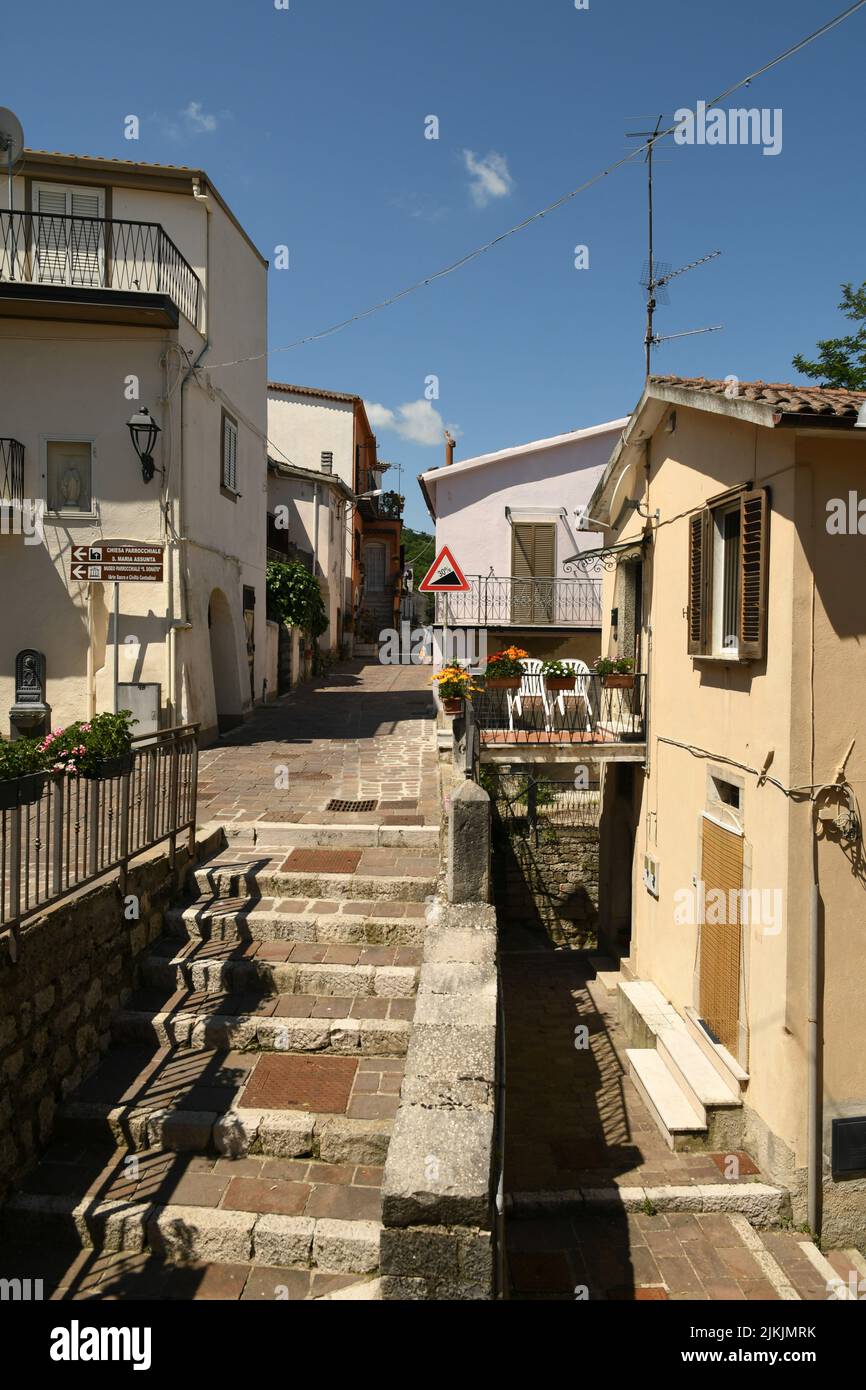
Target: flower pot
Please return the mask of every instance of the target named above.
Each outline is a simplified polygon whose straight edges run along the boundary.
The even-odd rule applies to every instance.
[[[606,689],[633,689],[635,682],[634,674],[628,673],[611,673],[603,677],[603,687]]]
[[[547,690],[552,692],[573,691],[575,686],[575,677],[546,676],[545,681]]]
[[[0,780],[0,812],[14,808],[18,803],[18,796],[19,778],[8,779]]]
[[[29,805],[39,800],[47,778],[47,773],[33,773],[24,775],[18,779],[18,800],[20,805]]]
[[[490,677],[486,679],[486,684],[485,688],[488,690],[501,689],[510,689],[515,690],[519,688],[521,683],[521,677],[518,676],[514,677]]]
[[[110,758],[101,759],[96,765],[94,772],[85,775],[93,779],[104,780],[128,773],[132,771],[133,758],[132,751]]]
[[[442,702],[444,713],[451,716],[460,715],[463,709],[463,697],[442,697]]]

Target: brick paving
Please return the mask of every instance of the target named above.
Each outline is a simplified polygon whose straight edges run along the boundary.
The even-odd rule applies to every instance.
[[[319,824],[347,821],[347,813],[326,810],[330,800],[376,800],[377,810],[351,814],[352,824],[438,824],[440,811],[436,790],[436,749],[430,735],[434,713],[427,668],[382,666],[377,663],[344,663],[324,680],[306,684],[274,704],[256,711],[249,721],[199,756],[199,819],[204,820],[264,820]]]

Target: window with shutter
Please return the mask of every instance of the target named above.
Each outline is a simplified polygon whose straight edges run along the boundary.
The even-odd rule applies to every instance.
[[[41,184],[35,184],[33,188],[34,232],[36,273],[39,280],[45,283],[100,286],[105,284],[105,257],[104,190]]]
[[[760,660],[766,653],[766,645],[769,532],[769,494],[765,488],[743,493],[741,500],[740,589],[740,625],[739,656]]]
[[[517,623],[548,623],[553,620],[556,535],[556,524],[513,522],[512,527],[512,576],[511,621]]]
[[[238,421],[223,411],[222,453],[221,464],[221,484],[223,491],[236,496],[238,491],[237,453],[238,441]]]
[[[736,1057],[739,1051],[741,952],[740,904],[743,887],[743,840],[740,834],[722,827],[709,817],[703,817],[701,831],[701,881],[706,897],[706,920],[700,925],[700,954],[699,987],[701,1015],[717,1039]]]
[[[761,659],[764,655],[767,614],[769,491],[765,489],[731,491],[689,518],[688,599],[688,651],[690,655],[747,660]]]

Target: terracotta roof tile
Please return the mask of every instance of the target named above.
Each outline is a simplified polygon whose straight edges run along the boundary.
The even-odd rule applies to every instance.
[[[866,391],[851,391],[841,388],[804,386],[757,381],[739,383],[740,398],[772,407],[780,413],[855,419],[866,400]],[[672,375],[652,375],[649,382],[664,386],[673,386],[704,394],[725,395],[730,383],[723,380],[702,378],[688,378]]]
[[[361,398],[353,394],[331,391],[325,389],[309,387],[273,381],[269,381],[267,385],[269,390],[281,391],[283,392],[352,403],[359,401]]]

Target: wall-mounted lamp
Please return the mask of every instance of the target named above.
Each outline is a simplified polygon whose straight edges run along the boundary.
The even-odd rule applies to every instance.
[[[157,470],[153,462],[152,455],[160,428],[151,416],[147,408],[143,407],[140,412],[136,413],[127,423],[135,450],[141,462],[143,482],[149,483],[152,479]]]

